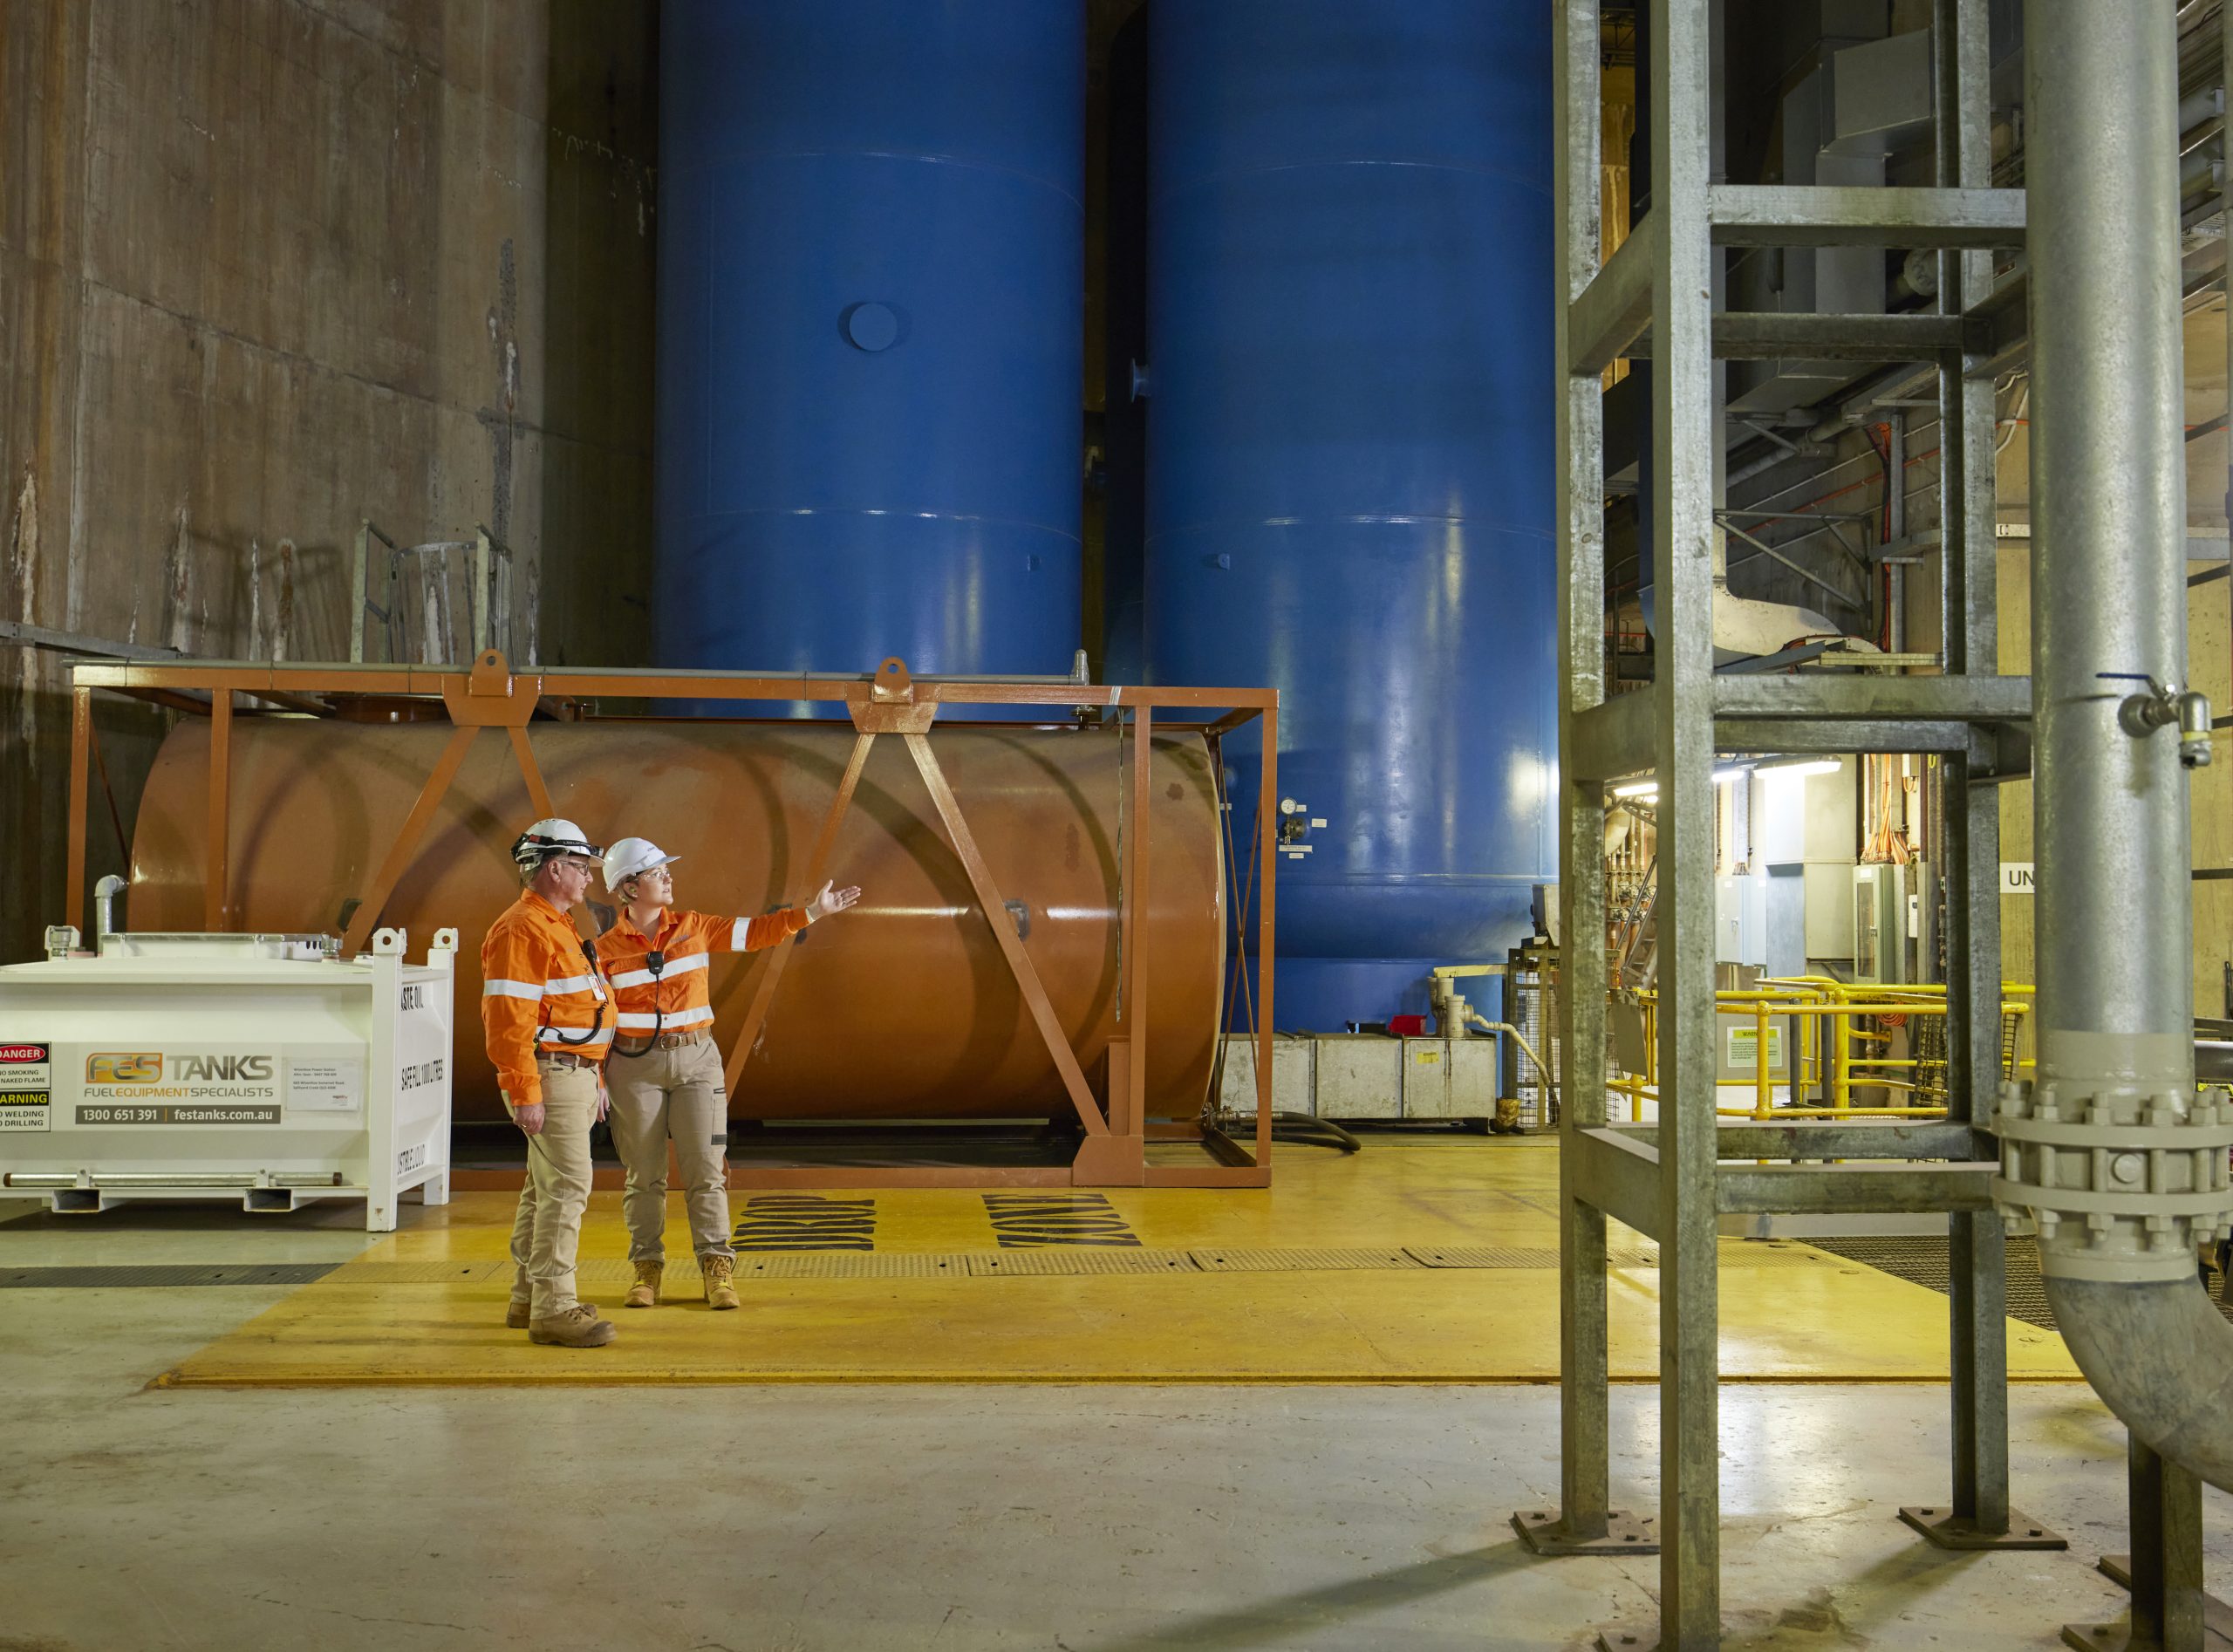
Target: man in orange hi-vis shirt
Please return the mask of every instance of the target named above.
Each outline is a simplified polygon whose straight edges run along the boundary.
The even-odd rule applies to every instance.
[[[854,905],[861,891],[829,884],[804,905],[749,919],[673,910],[673,857],[645,839],[627,836],[612,844],[603,860],[606,886],[625,908],[596,947],[616,996],[618,1031],[611,1071],[612,1135],[626,1170],[624,1208],[636,1280],[625,1298],[629,1308],[656,1306],[663,1277],[668,1141],[673,1142],[707,1304],[716,1310],[737,1308],[726,1181],[727,1097],[723,1062],[713,1037],[707,969],[712,953],[754,951],[781,943],[817,919]]]
[[[570,820],[539,820],[515,841],[512,853],[528,887],[491,926],[481,949],[485,1043],[512,1118],[528,1138],[528,1169],[514,1225],[511,1251],[516,1270],[507,1326],[527,1328],[532,1342],[577,1348],[603,1347],[615,1340],[616,1328],[576,1296],[576,1269],[579,1230],[591,1187],[591,1128],[608,1106],[602,1067],[614,1033],[611,995],[592,950],[566,914],[584,898],[600,851]]]

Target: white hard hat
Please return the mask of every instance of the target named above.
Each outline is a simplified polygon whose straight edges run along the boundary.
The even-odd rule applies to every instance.
[[[667,855],[655,844],[642,837],[628,836],[617,841],[604,855],[604,882],[609,891],[615,892],[629,879],[654,868],[674,862],[679,857]]]
[[[603,849],[591,843],[579,827],[565,818],[550,817],[534,823],[513,843],[512,857],[522,869],[531,872],[539,869],[547,860],[570,856],[596,859],[603,854]]]

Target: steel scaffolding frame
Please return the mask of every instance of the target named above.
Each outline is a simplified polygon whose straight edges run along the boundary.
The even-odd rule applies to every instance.
[[[2023,244],[2024,193],[1991,188],[1985,0],[1936,0],[1936,185],[1927,188],[1748,187],[1711,181],[1713,0],[1652,0],[1649,35],[1650,208],[1612,258],[1600,264],[1600,0],[1559,0],[1555,24],[1560,462],[1567,499],[1560,545],[1562,1036],[1574,1062],[1606,1048],[1604,928],[1604,787],[1616,778],[1654,771],[1659,778],[1660,1112],[1656,1126],[1609,1124],[1605,1087],[1570,1073],[1560,1134],[1562,1481],[1560,1509],[1513,1517],[1530,1546],[1543,1554],[1660,1553],[1660,1647],[1719,1644],[1717,1219],[1724,1212],[1947,1212],[1951,1226],[1952,1458],[1950,1500],[1900,1512],[1934,1545],[1956,1548],[2067,1546],[2008,1505],[2004,1229],[1988,1192],[1997,1150],[1989,1127],[1999,1080],[1998,782],[2027,772],[2030,680],[1997,675],[1991,365],[2006,310],[1993,304],[1991,248]],[[1941,1123],[1717,1123],[1712,772],[1717,752],[1935,752],[1944,761],[1950,1105]],[[1715,675],[1712,648],[1716,359],[1765,353],[1936,364],[1941,406],[1945,675],[1876,679]],[[1604,593],[1602,367],[1617,357],[1649,354],[1653,363],[1652,429],[1658,617],[1656,676],[1649,689],[1608,700],[1602,638]],[[1933,248],[1943,256],[1938,312],[1899,316],[1717,316],[1711,262],[1722,246],[1763,245]],[[1608,1217],[1660,1241],[1662,1465],[1657,1521],[1610,1506],[1607,1272]]]

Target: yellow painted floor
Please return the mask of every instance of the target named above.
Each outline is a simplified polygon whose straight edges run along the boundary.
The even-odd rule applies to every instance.
[[[502,1323],[509,1287],[509,1194],[462,1194],[446,1208],[405,1207],[405,1227],[159,1377],[163,1385],[832,1382],[1551,1382],[1559,1376],[1555,1145],[1549,1142],[1381,1141],[1353,1158],[1303,1148],[1282,1152],[1269,1191],[1110,1190],[1104,1195],[905,1191],[734,1196],[743,1311],[713,1314],[701,1305],[694,1266],[679,1255],[666,1275],[672,1303],[633,1313],[617,1306],[628,1273],[618,1193],[595,1196],[582,1243],[584,1293],[619,1325],[619,1341],[598,1351],[537,1348]],[[1938,1294],[1800,1244],[1722,1241],[1722,1371],[1732,1381],[1914,1381],[1947,1376],[1948,1306]],[[1610,1285],[1612,1369],[1622,1382],[1656,1378],[1657,1275],[1649,1243],[1617,1228]],[[2055,1334],[2010,1321],[2009,1366],[2015,1380],[2075,1381],[2079,1375]],[[670,1251],[687,1252],[679,1199],[668,1218]]]

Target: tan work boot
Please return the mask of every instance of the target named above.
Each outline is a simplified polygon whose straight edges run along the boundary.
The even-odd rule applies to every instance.
[[[617,1328],[610,1322],[598,1319],[594,1305],[581,1303],[556,1316],[532,1321],[528,1329],[531,1343],[579,1348],[604,1347],[617,1339]]]
[[[734,1258],[727,1255],[712,1253],[699,1257],[706,1301],[710,1308],[715,1310],[738,1309],[741,1305],[732,1282],[734,1268]]]
[[[630,1308],[646,1308],[658,1304],[665,1265],[661,1260],[640,1260],[634,1263],[637,1281],[630,1287],[624,1300],[624,1307]]]
[[[504,1321],[509,1329],[527,1329],[531,1323],[531,1303],[526,1300],[513,1297],[509,1303]]]

